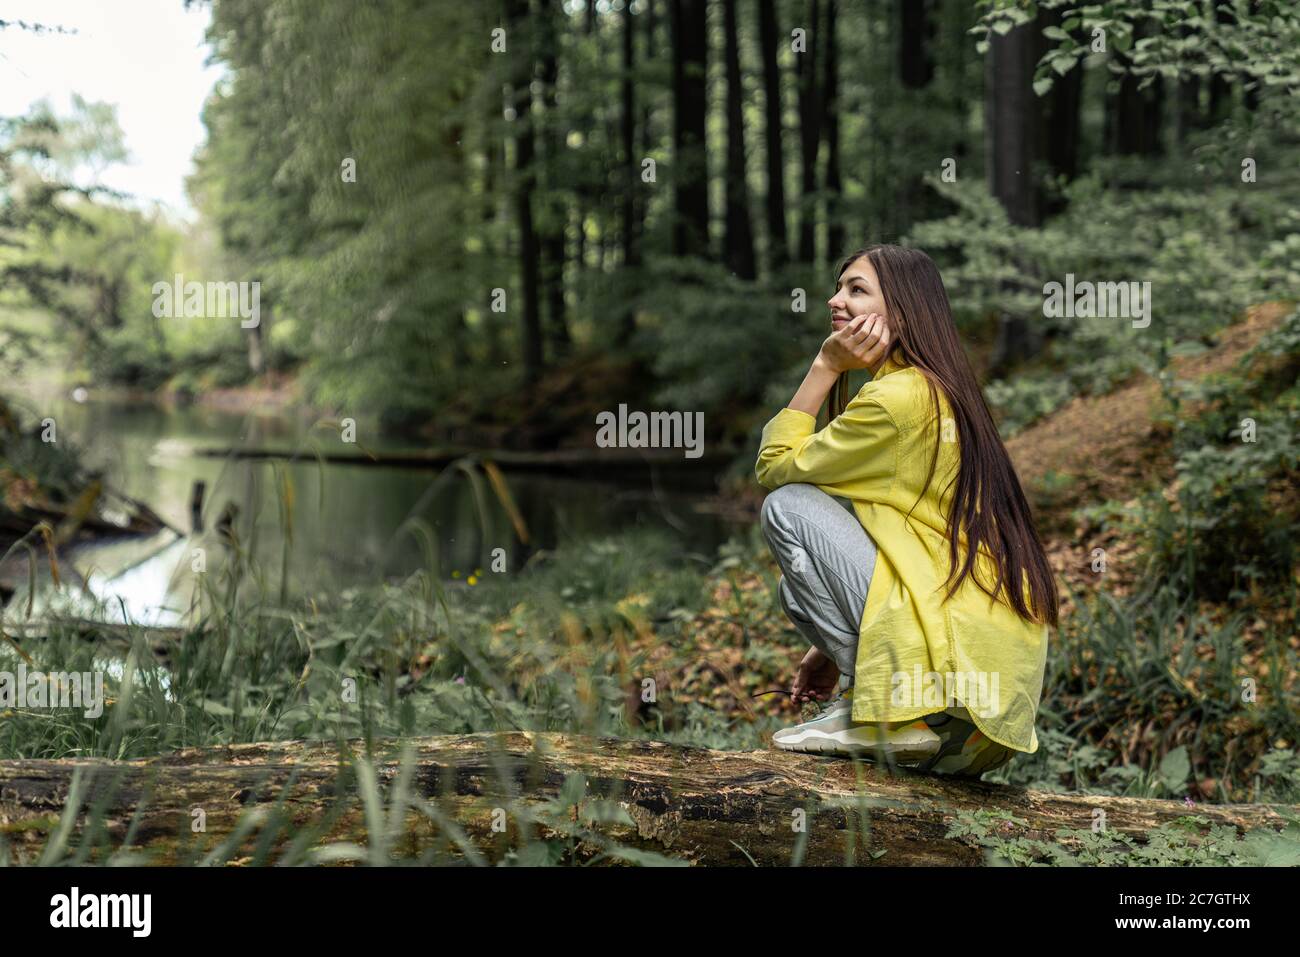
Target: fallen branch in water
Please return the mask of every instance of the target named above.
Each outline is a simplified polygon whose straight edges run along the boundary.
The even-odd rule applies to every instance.
[[[708,452],[696,458],[687,458],[680,449],[629,450],[625,449],[565,449],[550,451],[477,450],[460,448],[435,449],[426,451],[345,453],[314,450],[288,450],[241,448],[207,448],[194,451],[198,456],[247,460],[282,459],[296,461],[319,461],[332,464],[420,469],[433,469],[467,458],[490,460],[503,469],[513,472],[534,472],[609,477],[648,477],[650,469],[682,471],[697,474],[712,483],[715,468],[729,464],[734,457],[734,450],[723,452]]]

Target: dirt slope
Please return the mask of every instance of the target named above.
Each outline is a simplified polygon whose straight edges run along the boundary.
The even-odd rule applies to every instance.
[[[1149,376],[1143,375],[1109,394],[1076,398],[1056,412],[1012,438],[1006,444],[1028,496],[1034,504],[1051,563],[1064,580],[1074,586],[1094,587],[1101,579],[1090,569],[1093,548],[1105,548],[1108,566],[1108,584],[1114,593],[1123,593],[1132,567],[1132,542],[1096,536],[1095,531],[1075,524],[1070,517],[1074,508],[1110,500],[1130,501],[1152,486],[1165,485],[1174,477],[1166,429],[1152,420],[1159,410],[1159,385]],[[1243,320],[1223,331],[1216,346],[1197,356],[1176,359],[1173,363],[1178,379],[1197,379],[1228,370],[1293,308],[1285,303],[1267,303],[1249,307]]]
[[[1159,462],[1161,451],[1160,433],[1151,422],[1160,396],[1157,382],[1145,376],[1106,395],[1076,398],[1049,417],[1019,433],[1006,444],[1025,488],[1042,493],[1068,481],[1089,499],[1126,498],[1134,479],[1149,473],[1149,467]],[[1247,350],[1288,313],[1290,307],[1281,303],[1268,303],[1249,308],[1244,320],[1224,331],[1217,346],[1197,356],[1177,359],[1173,362],[1178,378],[1194,379],[1229,370]]]

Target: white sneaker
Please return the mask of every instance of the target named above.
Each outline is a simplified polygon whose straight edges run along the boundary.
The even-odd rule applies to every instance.
[[[777,732],[773,737],[774,747],[784,750],[845,756],[870,755],[890,756],[896,763],[919,762],[935,754],[940,749],[941,739],[923,719],[885,724],[852,721],[852,695],[846,695],[839,698],[816,718]]]

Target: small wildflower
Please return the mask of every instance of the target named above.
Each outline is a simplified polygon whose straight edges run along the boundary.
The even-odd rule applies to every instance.
[[[470,575],[467,580],[467,583],[471,586],[477,585],[478,577],[475,575]]]
[[[1194,807],[1195,803],[1190,796],[1184,796],[1184,802],[1185,806],[1190,807]]]
[[[458,570],[453,570],[450,576],[454,579],[459,578],[460,574]]]

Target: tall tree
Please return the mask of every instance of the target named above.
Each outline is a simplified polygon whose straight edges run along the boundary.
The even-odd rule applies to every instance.
[[[817,155],[821,137],[822,111],[821,89],[818,80],[818,53],[820,9],[820,0],[807,0],[804,24],[806,47],[798,54],[797,67],[799,95],[802,180],[800,203],[800,227],[798,257],[800,262],[812,263],[815,257],[815,231],[817,208]]]
[[[531,82],[534,74],[534,50],[528,31],[529,0],[506,0],[506,16],[509,27],[509,43],[513,50],[515,69],[512,86],[515,132],[515,187],[516,225],[519,235],[520,270],[522,289],[521,333],[524,382],[530,385],[539,380],[543,367],[543,344],[539,302],[540,280],[539,245],[533,219],[533,199],[535,188],[535,133],[532,112]]]
[[[1161,134],[1164,114],[1164,80],[1158,76],[1145,87],[1141,87],[1141,78],[1129,71],[1133,59],[1127,51],[1115,50],[1111,54],[1124,69],[1118,83],[1117,91],[1107,97],[1106,134],[1106,145],[1109,152],[1124,155],[1138,155],[1153,156],[1162,152]],[[1139,42],[1151,31],[1140,21],[1134,24],[1134,41]]]
[[[1069,181],[1079,174],[1079,155],[1081,139],[1081,108],[1083,69],[1072,69],[1063,76],[1058,76],[1042,102],[1043,115],[1041,151],[1051,172]],[[1058,192],[1044,199],[1044,213],[1058,213],[1064,206],[1064,199]],[[1046,25],[1060,27],[1064,18],[1060,10],[1044,10],[1043,19]],[[1047,44],[1041,35],[1037,52],[1040,56],[1046,52]]]
[[[554,0],[539,0],[540,52],[540,79],[542,84],[547,177],[544,216],[540,231],[540,242],[542,266],[541,278],[547,310],[546,334],[552,357],[561,358],[570,352],[571,343],[565,304],[566,233],[569,211],[562,167],[564,156],[561,138],[561,120],[558,114],[558,85],[560,34],[558,18],[560,14]]]
[[[506,106],[511,105],[502,91],[506,88],[505,77],[497,74],[499,59],[490,60],[488,67],[496,81],[491,88],[496,95],[486,97],[487,114],[478,125],[482,128],[483,177],[480,234],[488,260],[505,259],[504,250],[499,237],[499,222],[503,215],[505,205],[497,187],[507,179],[505,137],[501,135],[500,122]],[[489,360],[494,368],[500,368],[507,360],[505,337],[499,323],[488,323],[484,329]]]
[[[827,0],[826,19],[824,95],[825,93],[825,135],[827,150],[825,181],[829,255],[833,257],[843,254],[845,245],[845,229],[840,160],[840,144],[837,15],[838,0]]]
[[[1033,226],[1040,224],[1040,212],[1037,190],[1033,177],[1036,149],[1039,142],[1037,122],[1040,105],[1032,89],[1032,76],[1035,65],[1036,25],[1031,23],[1016,27],[1004,35],[991,34],[986,66],[985,116],[986,130],[986,167],[990,190],[1006,209],[1009,219],[1015,224]]]
[[[642,0],[641,11],[638,16],[644,20],[644,62],[648,65],[656,64],[658,60],[658,45],[657,40],[658,22],[656,0]],[[654,105],[651,96],[647,94],[642,99],[640,127],[643,159],[649,153],[650,145],[657,142]],[[648,202],[644,200],[636,205],[636,213],[638,220],[638,235],[643,235]]]
[[[781,75],[778,57],[779,32],[776,19],[775,0],[757,0],[759,9],[759,28],[763,67],[765,98],[765,134],[767,177],[766,214],[768,237],[768,267],[774,271],[782,268],[788,262],[789,254],[785,205]]]
[[[742,105],[743,95],[739,48],[739,32],[736,9],[737,0],[724,0],[725,64],[727,88],[727,134],[728,138],[725,225],[726,266],[742,279],[756,279],[756,267],[753,232],[749,209]]]
[[[898,74],[903,87],[911,89],[920,89],[929,85],[934,75],[934,62],[931,49],[933,26],[929,13],[929,0],[897,0],[899,22],[898,45]]]
[[[640,265],[640,224],[638,215],[639,179],[640,168],[635,149],[636,107],[634,82],[636,29],[631,3],[625,3],[622,12],[622,55],[621,112],[620,117],[624,172],[621,209],[623,256],[624,267],[634,269]],[[636,304],[631,302],[625,315],[620,337],[625,341],[636,331]]]
[[[671,27],[673,39],[674,161],[675,219],[673,233],[673,251],[675,255],[709,258],[709,201],[706,135],[707,101],[707,21],[705,0],[671,0]]]
[[[1161,139],[1164,111],[1164,89],[1162,79],[1158,77],[1144,89],[1140,88],[1140,78],[1127,71],[1120,79],[1117,92],[1108,97],[1107,145],[1110,152],[1123,155],[1157,156],[1164,151]]]
[[[1037,226],[1040,222],[1041,210],[1034,175],[1037,147],[1040,143],[1039,122],[1040,103],[1032,88],[1032,76],[1037,59],[1035,55],[1040,26],[1032,22],[1015,27],[1004,35],[991,34],[986,66],[985,112],[987,157],[986,166],[990,190],[1004,207],[1011,222],[1023,226]],[[1037,346],[1034,332],[1024,317],[1003,313],[999,318],[998,335],[990,365],[995,374],[1033,353]]]

